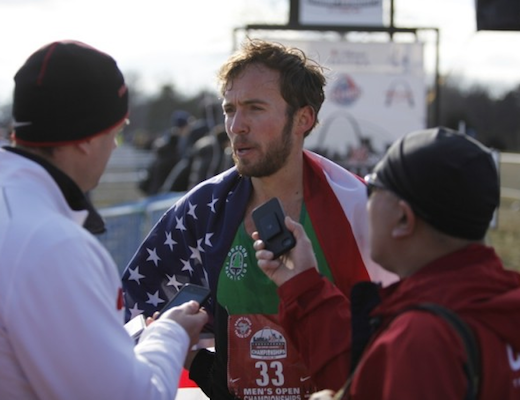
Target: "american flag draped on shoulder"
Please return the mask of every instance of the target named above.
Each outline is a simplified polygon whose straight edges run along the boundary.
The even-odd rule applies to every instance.
[[[161,218],[148,235],[128,265],[123,275],[123,285],[127,310],[127,319],[143,313],[148,316],[159,309],[186,283],[190,282],[210,288],[214,296],[220,268],[232,242],[235,233],[242,219],[251,190],[251,180],[243,178],[233,168],[197,186],[176,202]],[[213,311],[213,295],[209,305],[209,312]]]
[[[216,288],[220,270],[244,214],[252,188],[250,178],[241,177],[234,168],[198,185],[179,200],[165,213],[146,238],[123,273],[123,285],[127,310],[126,318],[130,319],[139,314],[151,315],[165,304],[178,290],[182,285],[188,282],[210,287],[214,296],[209,305],[209,313],[213,311]],[[311,152],[304,151],[304,200],[313,225],[338,287],[347,295],[354,280],[369,278],[386,281],[394,279],[371,262],[368,257],[366,203],[366,192],[363,182],[356,176],[328,160]],[[355,268],[356,272],[353,277],[352,270],[346,272],[349,268]],[[354,267],[351,260],[357,260]]]

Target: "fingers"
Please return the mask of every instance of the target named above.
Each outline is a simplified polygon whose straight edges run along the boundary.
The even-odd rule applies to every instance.
[[[280,286],[300,273],[310,268],[317,268],[317,263],[312,245],[301,224],[286,216],[284,222],[287,228],[294,236],[296,240],[296,246],[288,253],[275,260],[272,252],[265,249],[265,243],[258,238],[258,234],[252,236],[257,239],[253,245],[256,251],[257,265],[277,286]]]
[[[257,262],[258,267],[265,273],[270,277],[275,271],[283,265],[281,261],[279,259],[273,260],[269,260],[261,259],[259,258]]]
[[[182,308],[184,307],[186,311],[189,315],[192,315],[197,318],[200,319],[201,322],[206,323],[208,319],[208,315],[205,309],[200,307],[199,303],[193,300],[191,300],[179,306]]]
[[[173,307],[162,314],[160,318],[166,317],[175,320],[181,318],[197,316],[199,314],[205,316],[202,318],[207,318],[207,314],[205,310],[200,307],[199,303],[193,300],[190,300],[178,306]]]
[[[191,300],[184,303],[179,306],[178,307],[185,310],[189,314],[195,314],[199,311],[200,307],[199,303],[194,300]]]
[[[208,321],[209,317],[207,313],[204,309],[199,308],[199,304],[195,301],[192,300],[172,308],[162,314],[161,318],[168,318],[176,322],[184,328],[190,338],[190,344],[193,345],[198,341],[200,331]]]
[[[291,218],[288,216],[286,216],[284,221],[288,230],[292,232],[295,237],[297,241],[304,237],[305,233],[302,225],[295,221]]]
[[[152,323],[159,318],[160,314],[160,312],[159,311],[155,311],[152,316],[146,317],[145,321],[145,325],[148,326]]]
[[[265,244],[260,238],[258,232],[254,231],[252,237],[255,241],[253,246],[256,251],[256,257],[260,260],[273,260],[273,253],[265,249]],[[284,222],[286,226],[293,234],[297,240],[305,238],[305,233],[302,225],[292,219],[287,215]]]
[[[201,321],[200,320],[201,329],[209,320],[209,316],[205,309],[200,309],[196,315],[196,317],[200,319]]]
[[[253,239],[255,239],[253,246],[256,251],[255,255],[258,261],[259,267],[261,262],[263,265],[265,261],[269,261],[273,259],[273,254],[270,250],[265,250],[265,243],[261,240],[260,240],[257,232],[253,232]]]

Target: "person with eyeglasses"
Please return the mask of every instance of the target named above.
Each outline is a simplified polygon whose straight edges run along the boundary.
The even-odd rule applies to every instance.
[[[88,400],[175,399],[183,364],[190,345],[197,342],[200,332],[208,317],[195,301],[169,310],[147,327],[136,346],[124,326],[122,283],[115,262],[94,235],[105,230],[103,221],[85,194],[97,185],[112,152],[117,146],[116,139],[128,122],[128,90],[121,72],[112,57],[84,43],[76,41],[58,41],[43,46],[28,58],[15,75],[12,145],[0,149],[0,399],[47,400]]]
[[[491,151],[470,136],[440,127],[410,133],[397,140],[365,179],[369,199],[367,203],[371,258],[384,268],[400,276],[399,281],[385,288],[366,282],[356,284],[349,299],[332,288],[326,288],[336,300],[327,307],[300,309],[299,313],[315,314],[316,330],[335,321],[340,325],[351,322],[352,330],[343,337],[350,350],[342,355],[344,363],[349,364],[350,374],[342,377],[344,384],[342,388],[315,393],[312,398],[321,400],[330,399],[384,400],[449,399],[512,400],[520,397],[520,274],[505,269],[498,255],[485,241],[485,236],[499,204],[500,192],[498,170]],[[299,224],[287,217],[286,224],[296,237],[297,245],[283,261],[272,259],[272,253],[266,250],[261,240],[255,242],[259,267],[282,289],[303,274],[315,269],[315,259],[307,237]],[[335,368],[331,363],[328,373],[335,374]],[[308,345],[312,348],[313,344],[310,337]]]

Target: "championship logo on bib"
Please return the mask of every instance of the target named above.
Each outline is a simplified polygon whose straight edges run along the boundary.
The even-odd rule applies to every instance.
[[[237,396],[245,400],[260,400],[275,398],[286,400],[301,400],[309,398],[312,393],[316,391],[316,387],[313,383],[308,372],[295,349],[286,338],[283,328],[278,324],[276,315],[249,314],[245,315],[230,315],[228,323],[228,389]]]
[[[263,329],[255,333],[250,342],[250,352],[251,358],[268,360],[271,359],[279,359],[287,357],[287,344],[285,339],[281,333],[268,327],[264,327]]]

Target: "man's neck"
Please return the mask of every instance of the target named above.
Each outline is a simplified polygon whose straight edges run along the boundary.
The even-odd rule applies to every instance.
[[[255,230],[251,215],[252,210],[272,198],[277,197],[281,202],[286,215],[297,221],[300,215],[303,201],[303,160],[297,163],[293,162],[289,167],[285,167],[271,176],[259,178],[251,177],[253,189],[246,211],[244,219],[247,233],[251,233]]]
[[[434,261],[464,248],[475,242],[471,240],[457,238],[431,230],[424,234],[414,242],[410,242],[408,246],[408,251],[407,262],[399,264],[400,271],[396,271],[401,278],[412,275],[425,266]]]

